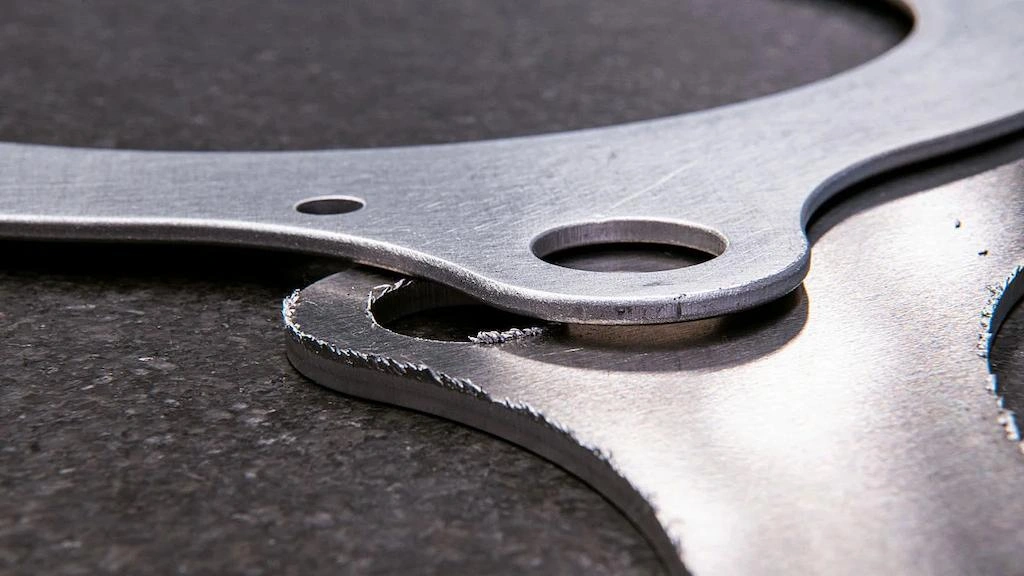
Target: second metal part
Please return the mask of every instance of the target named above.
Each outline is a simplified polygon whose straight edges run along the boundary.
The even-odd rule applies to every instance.
[[[285,305],[289,357],[299,371],[321,384],[349,394],[432,413],[477,427],[526,447],[574,472],[620,507],[647,536],[675,574],[689,570],[702,576],[796,574],[1002,575],[1019,573],[1024,563],[1024,508],[1019,481],[1024,471],[1013,415],[1002,408],[985,358],[993,331],[1024,290],[1024,277],[1008,282],[1024,259],[1024,144],[1017,144],[1013,163],[921,193],[937,184],[928,175],[905,187],[898,182],[844,202],[815,223],[815,264],[802,288],[767,306],[728,317],[657,326],[605,326],[557,325],[484,339],[483,343],[433,341],[397,333],[373,321],[427,304],[456,304],[459,297],[419,283],[373,288],[395,278],[360,267],[339,273],[295,294]]]

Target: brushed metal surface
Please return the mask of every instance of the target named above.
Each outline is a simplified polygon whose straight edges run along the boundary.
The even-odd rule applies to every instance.
[[[568,468],[615,502],[642,529],[673,571],[700,574],[1012,574],[1024,567],[1024,503],[1018,491],[1024,464],[1013,416],[1001,408],[986,358],[989,334],[1022,292],[1023,280],[1010,284],[1024,258],[1024,140],[1017,139],[969,159],[915,173],[865,190],[828,211],[809,228],[815,243],[812,268],[802,288],[770,305],[728,317],[654,326],[546,325],[537,335],[508,334],[499,345],[433,341],[401,335],[379,326],[372,316],[430,304],[454,304],[466,298],[421,281],[396,285],[394,275],[356,268],[327,278],[287,299],[284,310],[291,337],[288,356],[299,370],[321,384],[353,395],[405,406],[457,420],[516,442]]]
[[[915,29],[905,42],[874,61],[821,82],[760,99],[693,114],[579,132],[473,143],[371,150],[262,153],[176,153],[93,150],[11,144],[0,144],[0,237],[198,241],[258,245],[344,256],[453,286],[501,308],[551,320],[601,324],[649,324],[701,318],[747,309],[787,294],[803,280],[808,262],[807,221],[820,204],[849,185],[889,168],[989,139],[1023,125],[1024,44],[1018,40],[1024,5],[1020,0],[917,0],[899,4],[914,13]],[[588,272],[551,265],[537,255],[577,244],[638,241],[678,244],[722,254],[708,262],[681,269],[642,273]],[[364,208],[338,216],[296,211],[301,201],[327,195],[351,196],[365,202]]]

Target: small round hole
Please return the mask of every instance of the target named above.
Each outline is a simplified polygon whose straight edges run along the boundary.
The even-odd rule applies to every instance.
[[[316,215],[333,215],[349,213],[363,208],[366,203],[362,200],[354,197],[346,196],[327,196],[323,197],[311,198],[302,201],[295,205],[295,210],[301,213]]]
[[[550,230],[537,237],[532,244],[534,255],[549,263],[578,270],[601,272],[654,272],[682,268],[706,262],[724,252],[728,242],[720,234],[703,228],[678,223],[650,220],[613,220],[570,225]]]

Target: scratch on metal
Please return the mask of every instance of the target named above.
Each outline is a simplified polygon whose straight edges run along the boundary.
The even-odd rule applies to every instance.
[[[623,197],[619,200],[608,207],[609,211],[618,208],[662,186],[680,174],[687,169],[691,167],[688,163],[672,170],[651,184],[633,193]]]

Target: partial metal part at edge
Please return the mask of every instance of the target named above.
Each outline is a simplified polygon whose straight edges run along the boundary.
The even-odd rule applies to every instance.
[[[337,255],[446,284],[498,307],[547,320],[599,324],[650,324],[702,318],[748,309],[792,292],[806,275],[810,251],[804,228],[813,211],[836,192],[881,171],[988,140],[1024,126],[1024,43],[1020,39],[1024,0],[909,0],[899,4],[915,16],[914,30],[902,44],[868,64],[816,83],[760,99],[691,114],[597,129],[494,141],[387,149],[302,152],[137,152],[0,144],[0,237],[185,241],[254,245]],[[541,260],[548,253],[577,245],[612,242],[652,242],[682,245],[717,254],[712,260],[689,268],[647,273],[597,273],[563,268]],[[366,206],[348,214],[323,215],[331,209],[295,210],[298,203],[327,195],[355,196],[349,207]]]

